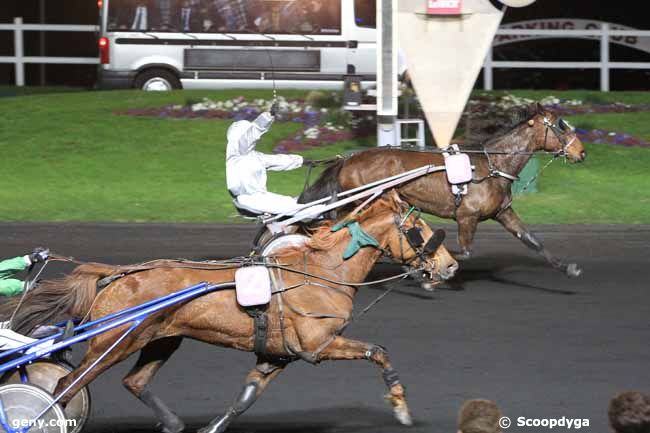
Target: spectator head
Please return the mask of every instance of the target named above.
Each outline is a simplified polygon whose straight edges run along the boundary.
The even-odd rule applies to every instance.
[[[466,401],[462,406],[459,412],[458,423],[458,433],[500,433],[501,429],[499,425],[499,419],[503,416],[497,405],[493,401],[478,399]]]
[[[629,391],[618,394],[611,400],[609,405],[608,414],[610,425],[615,433],[650,433],[650,396],[634,391]]]

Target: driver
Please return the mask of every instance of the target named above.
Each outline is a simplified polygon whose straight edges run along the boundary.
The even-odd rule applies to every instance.
[[[277,112],[277,103],[274,103],[269,112],[263,112],[252,122],[244,120],[235,122],[228,128],[227,135],[226,176],[228,189],[241,205],[257,213],[282,214],[294,214],[300,206],[296,198],[269,192],[266,185],[267,181],[267,170],[278,171],[286,171],[295,169],[312,162],[299,155],[290,155],[286,154],[270,155],[255,151],[256,142],[269,130]]]
[[[49,250],[41,248],[36,248],[32,253],[0,261],[0,295],[5,296],[13,296],[21,293],[25,288],[25,282],[13,277],[18,273],[37,263],[46,261],[49,256]]]

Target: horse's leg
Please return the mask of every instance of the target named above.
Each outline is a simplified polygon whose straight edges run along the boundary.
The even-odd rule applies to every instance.
[[[574,263],[566,264],[546,250],[541,241],[526,228],[514,210],[510,207],[498,214],[495,219],[507,230],[524,243],[528,247],[543,257],[555,268],[561,270],[571,277],[578,277],[583,271]]]
[[[125,359],[137,349],[132,351],[118,346],[113,352],[109,354],[86,373],[86,370],[104,353],[91,345],[79,366],[69,374],[60,379],[54,391],[53,395],[57,396],[69,386],[82,374],[85,375],[60,399],[60,403],[64,408],[70,400],[75,396],[78,391],[91,382],[98,376],[113,365]]]
[[[405,395],[405,391],[399,380],[397,372],[393,369],[386,351],[383,347],[367,343],[344,338],[339,336],[334,339],[319,355],[319,360],[358,360],[360,359],[369,360],[381,367],[382,373],[382,377],[390,393],[386,395],[386,399],[392,404],[395,417],[401,424],[408,425],[412,425],[412,421],[407,404]]]
[[[454,255],[455,259],[460,260],[465,260],[471,258],[472,254],[473,242],[478,223],[478,219],[477,215],[472,214],[470,215],[457,215],[458,235],[458,241],[461,247],[461,253]]]
[[[165,433],[178,433],[183,431],[185,426],[182,420],[166,406],[164,402],[157,396],[147,389],[147,385],[162,366],[178,348],[182,340],[182,337],[169,337],[154,341],[146,346],[142,349],[138,360],[133,368],[123,380],[124,386],[140,400],[152,410],[162,425],[162,431]]]
[[[220,433],[224,432],[233,420],[250,408],[257,399],[263,392],[271,381],[286,367],[286,363],[271,363],[258,361],[257,365],[246,377],[245,384],[236,400],[228,409],[225,414],[212,420],[209,425],[197,431],[197,433]]]

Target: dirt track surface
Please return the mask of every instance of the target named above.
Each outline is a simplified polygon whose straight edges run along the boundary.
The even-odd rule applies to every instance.
[[[533,227],[551,250],[578,263],[585,270],[582,277],[572,280],[553,270],[497,226],[482,225],[477,236],[476,258],[461,264],[461,273],[453,289],[443,287],[431,294],[410,283],[403,283],[362,321],[353,325],[345,335],[386,346],[407,390],[410,407],[416,423],[412,428],[399,427],[382,397],[385,391],[377,368],[364,361],[327,362],[315,367],[298,361],[287,369],[258,401],[229,431],[236,432],[328,433],[337,432],[455,432],[456,413],[463,400],[470,398],[493,398],[516,424],[516,418],[588,418],[591,426],[580,431],[607,432],[606,408],[610,397],[619,390],[636,389],[649,391],[650,339],[650,226],[547,226]],[[22,253],[40,244],[80,259],[124,264],[159,257],[213,258],[245,254],[253,234],[253,226],[187,225],[146,225],[0,224],[0,257]],[[155,379],[153,389],[193,428],[202,426],[227,407],[239,390],[244,376],[254,364],[253,355],[187,341]],[[91,387],[94,409],[88,433],[153,432],[156,422],[150,412],[121,387],[121,378],[135,361],[131,358],[103,375]],[[362,289],[356,305],[363,306],[380,293],[379,289]],[[514,427],[508,431],[534,432],[567,431],[563,428]],[[398,268],[381,264],[371,276],[388,276]]]

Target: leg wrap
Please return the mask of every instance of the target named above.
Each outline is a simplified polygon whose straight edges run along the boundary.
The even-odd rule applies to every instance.
[[[252,382],[244,386],[244,387],[237,399],[231,407],[231,409],[234,413],[238,415],[246,411],[255,401],[257,397],[257,390],[258,386],[256,382]]]
[[[169,433],[180,432],[184,430],[185,426],[181,419],[175,414],[155,395],[149,390],[145,388],[139,395],[138,398],[150,408],[151,408],[163,426],[163,431]]]
[[[525,245],[537,252],[543,251],[543,245],[532,233],[528,232],[519,233],[519,237]]]
[[[386,355],[386,350],[384,347],[377,345],[373,345],[367,350],[365,354],[365,358],[372,361],[376,361],[372,358],[377,354]]]
[[[382,376],[385,383],[388,388],[391,388],[396,385],[400,383],[399,378],[397,371],[392,368],[387,368],[389,369],[384,369],[382,372]]]

